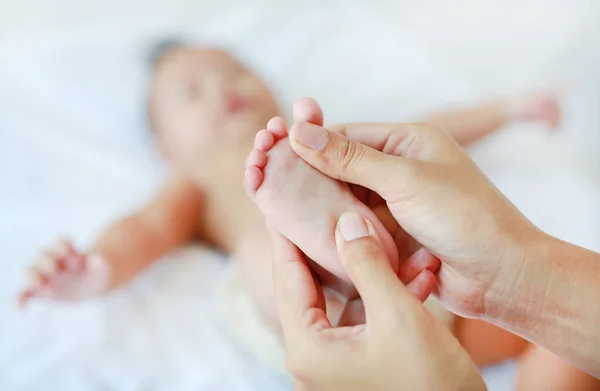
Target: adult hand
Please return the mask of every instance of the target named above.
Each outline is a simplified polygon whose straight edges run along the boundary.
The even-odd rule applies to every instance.
[[[379,242],[375,238],[371,223],[357,213],[347,213],[340,218],[335,233],[340,259],[360,294],[365,305],[366,323],[358,326],[334,328],[326,317],[326,310],[321,287],[316,284],[301,252],[280,234],[273,232],[275,254],[273,266],[275,296],[284,336],[288,368],[296,380],[296,390],[438,390],[451,389],[478,390],[486,388],[474,363],[446,327],[433,317],[399,280],[392,269]]]
[[[349,188],[360,201],[370,208],[392,237],[396,246],[400,263],[398,274],[401,281],[412,288],[416,277],[423,281],[429,277],[433,284],[435,278],[431,273],[419,275],[420,271],[429,270],[436,274],[440,264],[439,260],[426,251],[409,235],[403,230],[391,214],[384,200],[376,193],[364,187],[350,185]],[[356,300],[356,293],[355,289],[312,261],[310,265],[312,269],[320,278],[321,283],[338,292],[350,299],[342,315],[341,322],[353,324],[357,322],[364,322],[364,313],[360,300]],[[319,126],[324,126],[324,117],[320,106],[313,99],[306,99],[294,106],[294,119],[307,122]],[[421,284],[426,289],[422,291],[411,290],[421,301],[425,300],[431,292],[430,284]]]
[[[457,144],[442,131],[425,124],[392,125],[372,124],[338,125],[325,129],[308,122],[296,121],[290,132],[290,143],[295,152],[308,163],[330,177],[365,187],[377,193],[385,200],[390,211],[401,227],[442,261],[442,266],[438,274],[438,296],[447,307],[463,316],[475,317],[484,316],[489,306],[503,300],[518,276],[518,271],[530,245],[540,233],[490,182]],[[295,107],[296,119],[311,116],[296,114],[315,112],[316,102],[302,99]]]

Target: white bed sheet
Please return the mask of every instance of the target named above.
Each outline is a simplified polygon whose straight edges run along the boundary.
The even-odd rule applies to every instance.
[[[430,110],[539,85],[555,79],[568,79],[574,87],[565,100],[565,119],[561,134],[548,135],[533,126],[513,127],[473,149],[473,156],[498,184],[536,223],[556,235],[600,251],[599,163],[594,153],[600,145],[598,47],[599,6],[587,2],[545,1],[401,1],[392,6],[384,1],[356,2],[226,2],[190,1],[88,1],[63,0],[55,2],[23,1],[9,5],[0,17],[0,258],[0,389],[13,390],[289,390],[288,380],[278,378],[230,340],[222,325],[214,300],[215,282],[224,264],[220,256],[203,249],[187,249],[160,264],[127,289],[104,300],[69,306],[38,304],[21,314],[14,308],[14,296],[22,280],[22,272],[40,247],[63,233],[85,247],[104,224],[148,198],[162,178],[164,170],[152,152],[150,138],[143,124],[143,101],[146,78],[144,53],[153,39],[175,34],[232,48],[270,81],[285,107],[298,96],[313,95],[323,103],[328,121],[387,121],[413,119]],[[484,371],[491,390],[511,390],[515,366],[509,363]]]

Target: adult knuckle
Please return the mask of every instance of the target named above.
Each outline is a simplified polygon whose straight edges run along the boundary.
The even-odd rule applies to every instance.
[[[396,155],[400,155],[404,157],[422,160],[423,159],[427,159],[428,154],[435,132],[429,124],[423,123],[411,123],[406,125],[406,129],[407,131],[400,133],[400,135],[392,139],[388,147],[394,151]]]
[[[407,166],[407,170],[411,181],[421,182],[425,179],[426,175],[425,167],[421,164],[418,164],[414,163],[412,164],[408,164]]]
[[[428,178],[427,168],[419,162],[406,162],[400,175],[395,183],[394,191],[390,193],[391,195],[387,198],[387,201],[393,203],[397,202],[410,203],[415,199],[421,199],[425,191],[431,187],[431,178]]]
[[[374,239],[370,238],[365,238],[363,247],[363,252],[362,254],[363,258],[370,260],[379,260],[384,257],[384,253],[382,249],[380,244]]]
[[[346,253],[346,262],[350,267],[362,264],[362,263],[369,262],[380,261],[384,254],[379,244],[373,238],[362,238],[357,240],[356,240],[348,246]]]
[[[432,123],[421,123],[415,125],[419,126],[420,130],[423,135],[423,139],[427,144],[432,144],[438,148],[442,145],[450,143],[454,143],[454,139],[443,126],[431,124]]]
[[[342,170],[346,171],[350,170],[364,158],[364,149],[358,147],[358,144],[346,140],[341,143],[338,151],[337,158],[339,164]]]
[[[355,251],[355,249],[353,249],[352,245],[349,245],[344,251],[342,255],[344,259],[344,263],[347,268],[353,269],[361,262],[363,258],[362,249],[357,249],[360,251]]]
[[[345,136],[347,135],[347,126],[344,124],[335,124],[333,125],[327,126],[327,130],[333,133],[339,134]]]
[[[416,122],[409,125],[412,126],[414,130],[429,135],[434,135],[442,133],[443,131],[440,127],[428,122]]]

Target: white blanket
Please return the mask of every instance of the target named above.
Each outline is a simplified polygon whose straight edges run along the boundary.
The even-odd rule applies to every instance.
[[[598,38],[600,6],[583,1],[513,0],[399,1],[392,6],[385,1],[276,2],[143,1],[28,1],[5,4],[0,19],[0,249],[0,388],[4,390],[289,390],[289,383],[269,371],[229,339],[215,306],[214,291],[224,260],[207,250],[189,249],[160,264],[128,288],[105,299],[74,306],[38,304],[23,314],[15,310],[14,299],[25,269],[39,249],[59,234],[67,235],[83,247],[91,243],[98,230],[116,216],[134,208],[150,196],[164,174],[160,163],[151,150],[151,138],[144,127],[145,52],[154,39],[174,34],[231,48],[269,79],[286,109],[297,96],[313,95],[323,103],[327,121],[389,121],[413,119],[436,108],[459,104],[565,79],[574,87],[566,97],[563,133],[549,136],[533,126],[513,127],[476,148],[472,154],[506,193],[536,222],[553,234],[600,251],[598,160],[593,153],[600,146]],[[490,390],[511,390],[514,367],[510,364],[485,371]]]

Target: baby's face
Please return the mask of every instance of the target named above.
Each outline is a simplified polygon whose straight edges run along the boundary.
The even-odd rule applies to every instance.
[[[255,133],[266,125],[266,121],[278,114],[278,108],[272,95],[263,82],[226,52],[214,49],[179,48],[170,52],[158,63],[152,83],[150,114],[164,152],[171,161],[188,165],[197,164],[201,159],[225,146],[251,144]]]

